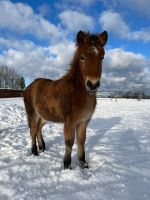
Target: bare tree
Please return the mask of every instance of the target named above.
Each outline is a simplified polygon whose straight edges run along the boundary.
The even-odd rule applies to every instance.
[[[116,92],[114,92],[111,94],[111,98],[110,101],[113,99],[115,99],[116,103],[117,101],[117,96]]]
[[[20,86],[20,84],[21,76],[15,72],[15,70],[4,65],[1,65],[0,68],[0,88],[6,88],[17,89],[21,89]]]

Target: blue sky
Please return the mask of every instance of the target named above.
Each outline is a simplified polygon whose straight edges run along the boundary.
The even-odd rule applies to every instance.
[[[54,79],[56,79],[63,75],[68,68],[75,48],[74,42],[77,33],[80,29],[85,31],[96,32],[102,32],[103,30],[107,30],[109,37],[106,47],[106,53],[103,65],[103,70],[101,90],[107,90],[111,91],[122,90],[126,91],[131,90],[150,92],[150,11],[149,13],[150,4],[150,0],[75,0],[49,1],[39,0],[33,1],[29,0],[25,1],[11,0],[0,0],[0,65],[6,64],[10,67],[13,67],[16,71],[24,76],[26,80],[31,81],[38,77],[44,77]]]

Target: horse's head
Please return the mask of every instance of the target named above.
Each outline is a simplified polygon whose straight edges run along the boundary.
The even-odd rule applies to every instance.
[[[82,75],[83,75],[83,79],[85,84],[85,87],[88,93],[93,94],[95,93],[100,85],[100,81],[102,69],[102,61],[104,57],[105,52],[103,48],[107,41],[108,36],[106,31],[105,31],[100,34],[95,34],[95,35],[79,31],[77,35],[77,57],[79,65],[79,69]]]

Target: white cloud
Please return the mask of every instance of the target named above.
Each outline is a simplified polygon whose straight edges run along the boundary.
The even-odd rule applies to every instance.
[[[94,5],[97,0],[73,0],[75,1],[71,0],[60,0],[62,1],[57,1],[55,2],[55,6],[61,10],[74,10],[78,11],[77,10],[81,12],[84,12],[85,9],[90,7],[90,6]]]
[[[44,16],[48,15],[49,12],[51,12],[50,7],[48,4],[45,3],[43,4],[42,5],[38,7],[38,9],[41,15]]]
[[[60,67],[67,66],[69,65],[71,60],[73,56],[73,52],[75,51],[75,46],[73,42],[65,41],[64,42],[55,44],[56,45],[51,46],[48,48],[49,50],[50,55],[52,55],[53,63],[54,61],[55,65]]]
[[[132,11],[137,13],[143,16],[145,16],[149,18],[150,16],[150,9],[149,11],[150,5],[150,1],[148,0],[131,0],[133,1],[129,0],[125,0],[127,1],[121,1],[121,2],[119,0],[119,4],[120,2],[121,4],[122,6],[126,6],[126,7],[131,9]]]
[[[150,60],[146,59],[143,54],[126,51],[121,48],[116,48],[114,49],[110,49],[106,51],[106,54],[103,65],[102,82],[102,88],[104,88],[110,90],[138,90],[149,91],[149,84],[150,76],[148,68],[150,68]]]
[[[29,41],[17,41],[0,38],[0,46],[3,45],[3,49],[5,49],[0,56],[0,65],[4,64],[15,69],[15,70],[23,76],[29,79],[33,79],[39,77],[45,77],[53,79],[60,77],[60,75],[64,74],[67,69],[68,69],[73,53],[74,49],[74,45],[72,42],[68,41],[63,41],[52,45],[47,47],[43,47],[37,46],[33,43]]]
[[[99,23],[100,23],[103,29],[105,29],[117,37],[121,38],[125,38],[131,40],[141,40],[145,42],[149,42],[150,40],[150,27],[145,28],[141,28],[143,29],[137,31],[133,30],[130,29],[130,28],[120,14],[111,10],[107,10],[103,12],[102,12],[99,19]]]
[[[143,16],[148,18],[149,20],[150,14],[149,10],[150,6],[150,1],[148,0],[98,0],[105,5],[105,7],[113,9],[115,8],[119,9],[117,8],[124,9],[122,10],[128,9],[133,12],[133,13],[137,15],[137,14],[143,17]]]
[[[9,1],[5,1],[4,0],[0,1],[0,28],[7,29],[22,34],[31,34],[39,38],[49,38],[53,37],[53,39],[59,38],[60,36],[60,32],[56,26],[43,18],[42,16],[35,13],[34,12],[32,8],[26,4],[20,3],[13,3]]]
[[[35,46],[32,41],[26,40],[20,40],[8,39],[1,37],[0,38],[0,47],[3,49],[12,48],[22,50],[22,48],[25,48],[26,50],[30,50],[34,48]]]
[[[105,79],[109,79],[108,78],[110,79],[108,80],[111,85],[112,83],[112,87],[114,83],[116,84],[120,84],[120,83],[124,84],[124,82],[125,82],[127,78],[125,77],[116,77],[111,75],[113,74],[107,74],[105,77]]]
[[[132,68],[141,69],[147,66],[147,63],[145,58],[142,54],[138,53],[137,53],[126,51],[121,48],[114,48],[116,49],[111,49],[107,51],[106,58],[110,68],[123,69],[127,69],[127,68],[131,71],[135,70]]]
[[[109,10],[102,12],[100,16],[99,21],[103,29],[105,29],[113,33],[122,38],[128,37],[127,36],[129,32],[129,29],[127,25],[120,15],[119,13],[114,12],[110,10]]]
[[[130,38],[134,40],[143,40],[145,42],[149,42],[150,40],[150,27],[144,29],[142,29],[138,31],[134,31],[129,34]]]
[[[86,7],[84,6],[89,6],[95,2],[95,0],[81,0],[83,1],[79,0],[74,1],[70,0],[65,0],[65,3],[69,3],[67,2],[74,4],[79,4],[77,5],[81,4],[79,5]]]
[[[93,30],[94,28],[94,22],[93,18],[82,13],[77,11],[65,10],[67,11],[62,12],[59,16],[60,19],[63,26],[65,26],[68,30],[72,32],[76,32],[80,30],[84,30],[88,31],[89,30]]]

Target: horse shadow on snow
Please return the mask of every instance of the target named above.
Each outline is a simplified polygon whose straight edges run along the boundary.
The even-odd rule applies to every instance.
[[[107,119],[101,118],[96,118],[92,119],[88,127],[89,128],[87,131],[87,150],[88,152],[93,150],[95,146],[97,146],[100,142],[100,140],[102,140],[107,132],[108,131],[111,129],[121,121],[121,118],[119,117],[112,117]],[[89,129],[91,129],[93,130],[93,135],[88,138],[88,133]]]

